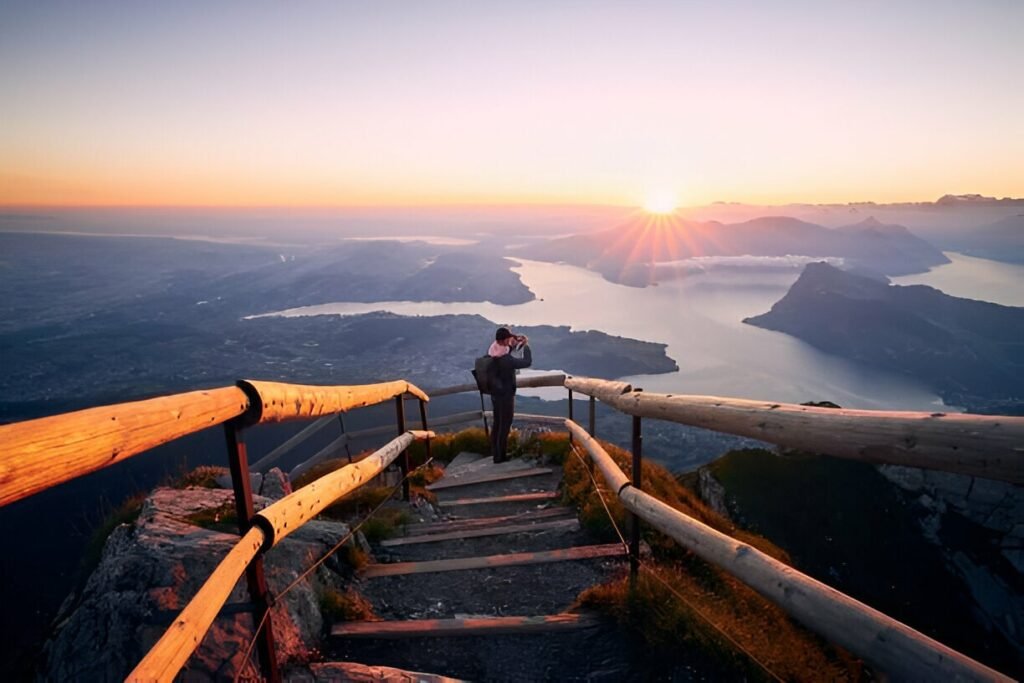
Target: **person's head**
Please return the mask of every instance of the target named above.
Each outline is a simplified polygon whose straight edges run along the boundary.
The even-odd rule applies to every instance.
[[[500,344],[507,346],[511,346],[515,341],[515,337],[507,327],[499,327],[495,334],[495,340]]]

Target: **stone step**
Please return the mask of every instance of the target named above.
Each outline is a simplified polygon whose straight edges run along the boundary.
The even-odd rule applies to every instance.
[[[606,544],[581,546],[538,552],[517,553],[465,558],[368,565],[363,571],[364,578],[371,579],[378,577],[501,567],[618,556],[625,556],[625,550],[621,544]]]
[[[455,472],[472,464],[486,460],[493,462],[490,456],[480,454],[466,451],[462,451],[445,466],[446,473]]]
[[[493,472],[483,471],[461,479],[457,478],[450,479],[446,477],[427,486],[427,490],[435,491],[464,486],[469,486],[487,483],[551,474],[554,470],[544,467],[534,467],[530,468],[519,468],[508,471]]]
[[[497,635],[513,635],[547,633],[591,628],[601,623],[600,618],[592,614],[563,613],[554,615],[532,616],[479,617],[467,617],[443,619],[426,619],[391,621],[369,621],[345,622],[334,625],[331,630],[331,636],[350,638],[373,638],[390,639],[414,637],[430,637]]]
[[[529,532],[536,532],[557,529],[579,529],[579,521],[574,517],[570,519],[562,519],[543,522],[525,523],[484,528],[458,530],[441,533],[416,535],[382,541],[381,546],[390,547],[455,540]]]
[[[560,494],[556,491],[546,491],[542,492],[536,492],[494,496],[457,499],[442,501],[440,504],[444,507],[450,507],[508,503],[531,502],[542,502],[557,499]]]
[[[285,672],[287,681],[294,683],[337,683],[341,681],[360,683],[464,683],[464,679],[385,666],[368,665],[352,662],[323,662],[289,667]]]
[[[489,527],[518,522],[523,522],[560,517],[574,516],[575,512],[572,508],[559,506],[534,510],[529,510],[513,514],[474,518],[458,518],[441,522],[429,522],[412,524],[406,528],[406,534],[410,536],[480,528]]]
[[[490,456],[486,456],[470,462],[465,460],[462,464],[450,464],[446,467],[444,477],[447,479],[471,477],[483,472],[505,472],[531,468],[537,465],[534,461],[520,458],[515,458],[496,464]]]

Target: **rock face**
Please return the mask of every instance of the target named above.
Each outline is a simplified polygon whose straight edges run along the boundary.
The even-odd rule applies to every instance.
[[[67,599],[53,636],[46,645],[39,679],[49,681],[88,680],[122,680],[151,648],[237,540],[239,536],[198,526],[191,519],[197,512],[233,509],[233,494],[230,490],[197,488],[179,490],[160,487],[147,498],[136,524],[119,526],[108,538],[99,564],[80,593]],[[323,566],[277,601],[271,612],[279,658],[305,660],[321,638],[322,621],[317,596],[318,582],[330,578]],[[246,665],[243,655],[252,638],[252,620],[248,613],[242,609],[236,614],[221,614],[186,667],[186,681],[224,680]],[[265,556],[266,575],[272,592],[277,595],[348,533],[346,525],[314,520],[280,543]],[[227,603],[243,603],[249,600],[244,577],[235,587]],[[268,498],[257,498],[257,508],[267,505]]]
[[[918,501],[930,514],[921,521],[925,536],[942,550],[948,568],[963,579],[976,605],[975,615],[991,630],[1000,632],[1024,654],[1024,596],[1020,591],[1024,565],[1024,489],[1013,484],[950,473],[895,466],[880,466],[880,471],[891,481],[909,493],[918,497]],[[973,537],[970,544],[962,543],[965,536]]]

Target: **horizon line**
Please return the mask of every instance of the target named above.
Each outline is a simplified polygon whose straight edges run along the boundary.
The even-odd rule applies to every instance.
[[[633,209],[642,208],[640,204],[577,202],[478,202],[346,204],[168,204],[157,203],[119,204],[50,204],[0,203],[0,211],[15,210],[27,211],[50,210],[136,210],[142,209],[161,210],[318,210],[327,211],[362,210],[522,209],[558,209],[579,208],[602,209]],[[868,205],[883,206],[906,205],[936,205],[943,197],[977,197],[976,202],[1024,202],[1024,197],[1003,196],[999,197],[975,193],[947,193],[937,198],[881,202],[874,200],[859,200],[820,202],[795,200],[772,203],[735,200],[717,200],[701,204],[680,204],[674,211],[720,206],[780,207],[789,206],[853,206]]]

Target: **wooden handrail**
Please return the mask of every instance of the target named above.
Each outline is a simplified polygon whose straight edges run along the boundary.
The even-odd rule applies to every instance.
[[[262,529],[254,526],[236,543],[163,635],[125,680],[134,683],[144,683],[172,681],[197,648],[238,581],[250,563],[259,553],[265,544],[265,537]]]
[[[565,386],[590,395],[629,415],[659,419],[757,439],[790,448],[879,464],[891,464],[953,472],[1019,484],[1024,483],[1024,417],[892,411],[834,409],[709,396],[658,394],[643,392],[618,392],[617,383],[569,378]]]
[[[245,380],[238,383],[259,398],[259,403],[253,414],[254,421],[261,423],[276,422],[298,419],[305,419],[343,412],[356,408],[377,404],[408,393],[423,401],[430,401],[429,396],[414,385],[404,380],[365,385],[343,386],[327,386],[301,385],[251,380]]]
[[[0,507],[67,481],[111,465],[159,445],[229,420],[242,414],[250,407],[247,395],[239,387],[225,387],[94,408],[0,426]]]
[[[168,629],[125,680],[133,682],[172,681],[197,648],[236,584],[254,558],[312,519],[324,509],[376,476],[415,440],[433,437],[432,432],[410,431],[401,435],[358,463],[341,468],[292,493],[257,513],[253,526],[228,553]]]
[[[779,606],[804,625],[899,680],[1011,681],[1011,679],[787,565],[752,547],[727,536],[667,505],[634,487],[603,448],[576,423],[566,419],[566,426],[588,453],[618,496],[624,507],[705,560],[725,570]]]
[[[583,428],[574,421],[566,419],[562,421],[572,436],[590,455],[595,465],[601,472],[613,492],[617,495],[626,487],[631,485],[630,479],[626,476],[596,440]]]
[[[361,486],[381,472],[415,441],[435,437],[434,433],[429,431],[407,431],[359,462],[345,466],[320,478],[265,508],[255,515],[254,521],[262,526],[268,537],[268,548],[276,544],[342,497]]]
[[[620,396],[633,390],[631,384],[615,381],[583,377],[567,377],[565,381],[565,387],[570,390],[594,397],[605,402],[611,402]]]
[[[296,385],[248,380],[239,382],[239,386],[191,392],[145,400],[87,409],[70,413],[0,426],[0,507],[128,458],[159,445],[235,418],[243,418],[248,422],[273,422],[322,416],[371,405],[408,393],[427,402],[430,398],[416,386],[403,380],[368,385],[340,386]]]
[[[564,373],[550,373],[542,375],[537,375],[517,378],[517,388],[562,387],[567,377]],[[461,393],[478,392],[478,386],[474,383],[467,383],[452,386],[428,389],[427,393],[433,398]]]

